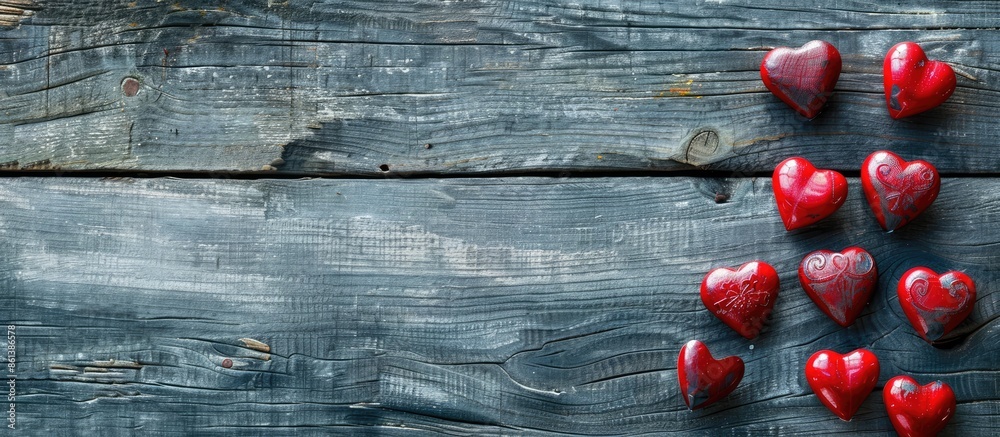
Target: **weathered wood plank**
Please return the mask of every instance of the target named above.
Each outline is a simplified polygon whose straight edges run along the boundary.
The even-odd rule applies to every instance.
[[[279,170],[320,174],[437,173],[492,173],[510,171],[691,169],[690,163],[730,171],[767,171],[789,154],[803,154],[822,166],[855,170],[866,155],[879,147],[930,160],[947,172],[994,172],[1000,163],[994,147],[1000,37],[994,29],[1000,12],[997,2],[918,1],[895,4],[805,1],[790,9],[784,1],[657,2],[630,0],[576,2],[527,0],[399,3],[394,1],[249,1],[207,5],[201,2],[35,0],[0,33],[0,134],[9,140],[0,145],[0,162],[11,168],[185,170]],[[768,47],[800,44],[812,39],[826,39],[836,44],[844,55],[844,73],[827,112],[814,121],[803,121],[765,90],[756,69]],[[958,92],[944,107],[922,116],[896,122],[887,117],[881,92],[881,59],[891,45],[902,40],[918,40],[932,57],[950,62],[960,72]],[[705,130],[714,132],[712,141],[690,141]]]
[[[55,429],[103,434],[225,432],[258,435],[304,430],[396,435],[421,430],[457,435],[510,434],[564,435],[701,434],[889,434],[890,428],[879,393],[872,394],[851,423],[836,420],[810,393],[801,371],[805,360],[814,350],[870,347],[882,360],[880,385],[895,374],[911,374],[922,380],[941,379],[954,386],[960,405],[948,432],[954,435],[993,435],[1000,423],[998,315],[1000,188],[992,179],[945,179],[938,202],[922,217],[894,234],[881,233],[851,179],[852,194],[842,210],[817,226],[789,234],[782,229],[767,180],[666,178],[565,179],[531,178],[390,181],[352,180],[242,181],[231,180],[20,178],[0,180],[0,296],[5,320],[18,326],[18,426],[41,434]],[[928,346],[910,329],[891,290],[901,273],[916,264],[963,270],[977,280],[980,295],[974,312],[945,350]],[[872,252],[882,272],[879,291],[856,324],[845,330],[824,317],[798,287],[794,268],[805,253],[820,248],[838,249],[859,244]],[[757,340],[746,341],[711,316],[697,298],[698,282],[709,268],[756,258],[774,263],[784,284],[771,322]],[[747,377],[732,396],[700,412],[686,412],[677,391],[675,361],[680,346],[693,337],[707,342],[717,354],[738,354],[747,361]]]

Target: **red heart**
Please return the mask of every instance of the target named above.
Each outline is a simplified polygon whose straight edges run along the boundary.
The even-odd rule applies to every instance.
[[[806,159],[799,157],[792,157],[781,162],[776,168],[772,177],[772,183],[778,210],[787,231],[812,224],[834,213],[846,201],[847,181],[843,175],[833,170],[818,170]]]
[[[914,42],[902,42],[892,47],[885,57],[883,69],[886,100],[890,116],[897,119],[924,112],[940,105],[950,97],[956,88],[956,78],[952,69],[948,64],[938,61],[929,61],[921,47]]]
[[[825,314],[845,328],[852,324],[868,302],[876,286],[878,273],[874,258],[866,251],[858,247],[849,247],[838,253],[827,250],[817,250],[805,256],[799,266],[799,277],[801,285],[807,294]]]
[[[958,326],[971,312],[976,300],[976,291],[974,281],[962,272],[950,271],[940,275],[925,267],[914,267],[902,275],[897,287],[897,293],[901,307],[907,318],[924,340],[931,342],[938,340]]]
[[[812,355],[806,363],[805,372],[808,384],[823,404],[843,420],[847,421],[856,413],[862,403],[873,390],[879,377],[879,362],[875,354],[865,349],[858,349],[844,355],[828,350],[822,350]]]
[[[883,391],[883,399],[890,419],[897,433],[903,437],[927,437],[934,436],[943,429],[954,414],[956,407],[956,399],[953,391],[948,385],[941,381],[936,381],[920,387],[915,380],[907,376],[897,376],[887,382]]]
[[[861,177],[862,187],[866,198],[876,218],[884,230],[891,231],[900,228],[915,218],[935,200],[940,190],[940,178],[935,167],[926,161],[918,160],[908,162],[890,151],[877,151],[868,156],[863,163]]]
[[[731,356],[717,360],[713,358],[708,348],[701,342],[697,340],[691,340],[681,348],[678,360],[678,375],[682,396],[688,408],[692,410],[704,407],[726,396],[736,388],[744,374],[744,362],[739,357]]]
[[[751,339],[758,335],[765,321],[771,312],[779,290],[779,278],[773,267],[763,261],[752,261],[741,266],[736,270],[721,268],[712,270],[703,279],[701,287],[701,297],[704,304],[713,314],[746,338]]]
[[[827,100],[832,93],[841,71],[841,57],[835,46],[823,41],[812,41],[797,49],[782,47],[769,51],[764,58],[760,68],[761,77],[766,87],[775,95],[802,115],[811,119],[818,115]]]

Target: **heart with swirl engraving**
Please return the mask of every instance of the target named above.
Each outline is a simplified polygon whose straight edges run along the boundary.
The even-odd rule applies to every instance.
[[[931,437],[937,435],[948,423],[956,411],[956,399],[953,391],[945,382],[937,381],[921,386],[913,378],[906,376],[898,376],[889,380],[885,385],[883,391],[883,399],[890,420],[897,433],[903,437]]]
[[[786,230],[792,230],[812,224],[832,214],[846,201],[848,184],[845,177],[837,171],[816,169],[808,160],[800,157],[792,157],[781,162],[772,174],[772,184],[778,211]]]
[[[953,330],[972,312],[976,299],[976,291],[974,281],[963,272],[951,271],[939,275],[927,267],[914,267],[902,275],[897,287],[897,295],[903,311],[910,323],[925,341],[932,342],[939,340]]]
[[[878,275],[874,259],[867,251],[858,247],[849,247],[840,252],[825,250],[815,251],[805,256],[801,262],[798,270],[800,282],[805,292],[824,313],[843,327],[851,326],[869,301],[876,287]]]
[[[758,335],[771,312],[779,292],[779,276],[772,266],[762,261],[754,261],[742,265],[738,269],[718,268],[709,272],[702,281],[700,294],[705,307],[727,325],[747,339],[752,339]]]
[[[818,115],[832,93],[841,73],[842,61],[838,50],[828,42],[815,40],[795,49],[786,47],[775,48],[766,54],[760,67],[761,78],[768,90],[800,114],[810,119]]]
[[[866,200],[881,227],[889,232],[898,229],[914,219],[931,205],[938,195],[940,188],[940,177],[935,167],[926,161],[918,160],[907,162],[894,153],[887,151],[877,151],[868,156],[862,166],[861,181]]]
[[[892,47],[885,57],[883,67],[885,97],[890,116],[895,120],[923,112],[938,106],[947,100],[954,92],[957,84],[956,77],[951,67],[943,62],[929,60],[920,46],[913,42],[902,42]]]
[[[843,355],[830,350],[822,350],[812,355],[807,361],[805,372],[807,382],[821,402],[825,406],[843,420],[849,421],[873,390],[878,380],[880,368],[878,359],[874,353],[865,349],[859,349]]]
[[[745,369],[743,360],[735,356],[726,357],[718,360],[713,357],[706,345],[697,340],[691,340],[682,347],[678,359],[678,375],[682,396],[686,405],[692,410],[701,408],[715,402],[731,393],[743,378]]]

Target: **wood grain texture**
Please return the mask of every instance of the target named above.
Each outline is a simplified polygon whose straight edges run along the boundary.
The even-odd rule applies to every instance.
[[[20,178],[0,180],[0,280],[3,314],[19,327],[19,425],[28,432],[98,432],[102,435],[220,433],[251,435],[342,432],[357,435],[407,435],[431,431],[452,435],[784,435],[795,434],[892,435],[879,392],[871,395],[852,422],[839,421],[810,393],[801,368],[810,354],[820,349],[871,348],[883,363],[878,387],[897,374],[947,381],[957,393],[958,409],[947,435],[995,435],[1000,430],[998,288],[999,236],[991,227],[1000,220],[1000,188],[993,179],[946,178],[939,199],[921,218],[891,235],[881,232],[860,196],[858,179],[850,179],[851,196],[840,211],[818,225],[791,233],[783,231],[767,180],[676,178],[542,178],[389,180],[238,180]],[[964,271],[976,280],[980,294],[974,311],[945,349],[926,345],[906,322],[893,291],[900,274],[917,264]],[[802,256],[818,248],[838,249],[857,244],[872,252],[881,273],[879,290],[854,326],[842,329],[820,312],[798,286],[795,271]],[[698,284],[708,269],[758,258],[774,264],[783,284],[772,320],[757,340],[747,341],[710,315],[698,300]],[[679,348],[690,339],[704,340],[717,355],[739,354],[747,363],[747,377],[730,397],[701,411],[687,412],[678,393],[675,364]]]
[[[200,1],[10,0],[0,5],[0,130],[0,163],[11,169],[91,169],[229,171],[274,170],[314,174],[498,174],[503,172],[715,169],[742,172],[770,171],[777,162],[796,153],[824,167],[856,170],[867,154],[880,148],[931,161],[947,173],[994,172],[1000,163],[995,147],[1000,35],[995,30],[1000,8],[996,2],[926,0],[902,3],[801,1],[791,8],[785,0],[647,1],[484,0],[444,2],[258,0],[206,4]],[[774,46],[799,45],[813,39],[832,41],[844,56],[844,73],[826,112],[813,121],[803,120],[764,89],[757,70],[766,50]],[[921,116],[893,122],[885,112],[880,63],[890,46],[905,39],[919,42],[931,57],[951,63],[959,74],[958,91],[943,107]],[[130,77],[140,84],[131,97],[122,87]]]

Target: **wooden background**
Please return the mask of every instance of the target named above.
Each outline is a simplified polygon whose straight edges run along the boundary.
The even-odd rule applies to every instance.
[[[433,432],[454,435],[892,435],[880,393],[885,380],[899,374],[947,382],[957,392],[958,410],[945,435],[1000,434],[1000,298],[1000,192],[997,111],[1000,106],[1000,4],[989,1],[914,1],[884,4],[855,1],[720,0],[216,1],[0,0],[0,228],[0,311],[18,332],[18,426],[25,435],[309,434],[416,435]],[[931,161],[945,174],[940,199],[919,219],[892,235],[881,232],[861,197],[857,171],[864,157],[879,148]],[[837,250],[857,244],[874,254],[881,276],[873,300],[856,324],[845,330],[826,318],[802,292],[794,272],[803,255],[818,248]],[[843,54],[844,72],[824,115],[805,121],[766,91],[758,77],[759,62],[770,47],[802,44],[815,38],[833,42]],[[901,273],[916,265],[966,271],[980,289],[974,313],[940,348],[924,343],[904,319],[893,290]],[[783,286],[771,322],[756,340],[747,341],[709,314],[698,299],[698,283],[709,269],[760,258],[777,267]],[[885,111],[880,64],[889,46],[911,39],[958,72],[958,91],[942,108],[896,122]],[[851,198],[833,217],[806,229],[785,233],[775,210],[769,177],[776,163],[795,154],[850,175]],[[842,422],[820,404],[804,382],[803,362],[824,347],[844,353],[860,346],[874,350],[883,365],[878,387],[851,422]],[[730,397],[701,411],[687,412],[677,390],[677,351],[690,338],[705,341],[717,356],[737,354],[747,362],[747,377]]]

